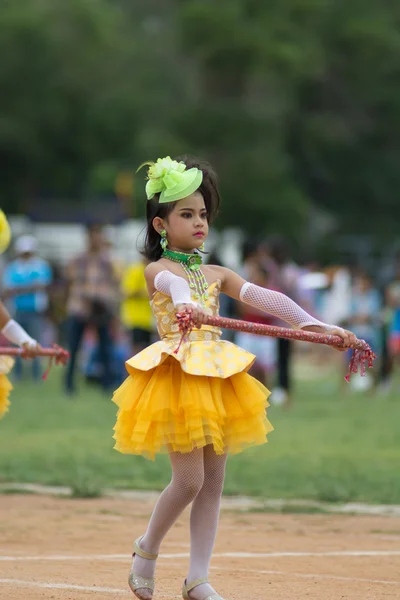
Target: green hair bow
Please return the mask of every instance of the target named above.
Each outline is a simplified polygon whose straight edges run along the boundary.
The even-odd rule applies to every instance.
[[[185,163],[172,160],[169,156],[164,158],[160,158],[154,163],[144,163],[140,168],[145,165],[149,165],[148,174],[148,181],[145,189],[148,201],[150,200],[158,193],[160,193],[159,203],[164,203],[177,201],[186,197],[192,194],[200,187],[203,177],[203,172],[196,168],[187,169]]]

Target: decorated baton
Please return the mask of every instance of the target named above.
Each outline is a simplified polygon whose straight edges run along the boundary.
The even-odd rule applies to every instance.
[[[272,337],[277,337],[327,345],[337,347],[343,347],[343,341],[341,337],[334,335],[267,325],[240,320],[216,316],[207,316],[205,324],[216,327]],[[372,368],[376,356],[369,345],[363,340],[357,340],[356,344],[352,345],[352,354],[349,366],[349,371],[345,378],[348,383],[350,380],[351,374],[359,372],[364,377],[367,368]],[[190,333],[195,326],[189,313],[178,313],[177,316],[180,329],[182,336],[177,352],[182,342],[187,339]]]

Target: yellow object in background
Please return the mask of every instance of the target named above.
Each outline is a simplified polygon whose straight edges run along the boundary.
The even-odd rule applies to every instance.
[[[151,331],[153,322],[153,317],[151,307],[149,301],[147,288],[144,274],[145,264],[141,262],[127,267],[123,275],[121,286],[122,291],[125,297],[121,305],[121,319],[124,325],[129,329],[140,328],[146,330]]]
[[[11,239],[11,230],[8,221],[4,212],[0,208],[0,253],[3,253],[8,247],[10,243]]]
[[[11,357],[5,356],[0,356],[0,419],[8,412],[10,404],[9,397],[11,390],[12,392],[13,387],[7,376],[13,367],[15,361]]]

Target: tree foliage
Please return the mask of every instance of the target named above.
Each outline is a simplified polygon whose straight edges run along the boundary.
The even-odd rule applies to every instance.
[[[37,196],[81,200],[89,195],[112,193],[117,172],[163,154],[196,153],[213,161],[220,175],[224,201],[220,224],[245,226],[252,233],[284,232],[299,239],[316,208],[336,216],[338,232],[395,235],[400,224],[398,156],[400,149],[400,8],[388,0],[218,0],[157,0],[130,2],[126,0],[22,0],[2,5],[0,24],[0,89],[0,155],[4,173],[0,182],[3,207],[21,210]],[[138,205],[144,199],[138,191]]]

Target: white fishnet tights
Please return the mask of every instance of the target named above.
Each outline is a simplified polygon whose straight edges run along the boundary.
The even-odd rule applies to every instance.
[[[154,509],[146,532],[140,543],[140,547],[146,551],[154,554],[158,553],[162,541],[169,530],[186,507],[193,502],[190,518],[191,548],[189,572],[187,578],[189,583],[197,578],[208,578],[208,571],[216,534],[227,455],[216,455],[211,445],[201,449],[197,449],[187,454],[171,453],[170,458],[172,469],[172,478],[170,483],[162,493]],[[135,556],[133,563],[136,574],[146,578],[153,578],[157,561],[152,561]],[[202,600],[215,592],[209,584],[203,584],[193,589],[189,594],[193,600]],[[152,595],[150,590],[142,588],[136,591],[143,600],[150,600]]]
[[[216,455],[212,446],[205,446],[204,451],[204,484],[193,503],[190,518],[191,549],[189,570],[187,578],[188,583],[200,578],[208,578],[209,567],[217,531],[221,497],[222,495],[227,455]],[[188,593],[191,599],[201,600],[217,592],[208,584],[201,584]]]
[[[279,318],[297,329],[307,326],[318,326],[327,329],[334,329],[334,326],[326,324],[311,316],[292,300],[287,296],[279,292],[267,289],[248,282],[246,282],[242,287],[240,294],[241,301]]]

